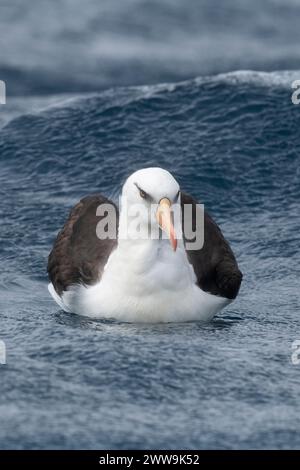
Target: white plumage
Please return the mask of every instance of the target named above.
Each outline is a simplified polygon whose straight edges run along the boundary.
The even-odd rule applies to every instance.
[[[127,179],[122,191],[118,243],[116,247],[111,253],[105,266],[100,280],[93,285],[76,284],[69,286],[60,296],[56,291],[52,283],[49,284],[49,292],[60,307],[66,311],[97,318],[111,318],[131,322],[178,322],[199,320],[208,321],[232,300],[228,298],[206,292],[199,287],[193,267],[189,262],[182,237],[181,217],[176,217],[176,211],[180,211],[180,204],[175,203],[180,186],[170,173],[159,168],[151,168],[136,172]],[[146,239],[128,239],[128,211],[123,210],[125,202],[129,207],[137,203],[149,204],[141,197],[140,188],[149,195],[156,205],[164,198],[174,202],[174,229],[178,239],[176,252],[173,250],[169,239],[154,239],[150,236]],[[152,215],[150,230],[158,228],[154,210]],[[149,220],[141,221],[149,226]]]

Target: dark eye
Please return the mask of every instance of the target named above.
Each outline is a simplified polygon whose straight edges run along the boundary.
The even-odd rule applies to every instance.
[[[141,197],[141,198],[145,199],[147,195],[141,188],[139,191],[139,193]]]

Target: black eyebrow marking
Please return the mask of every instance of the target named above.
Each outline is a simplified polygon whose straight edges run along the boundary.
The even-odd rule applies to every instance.
[[[180,189],[179,189],[175,197],[174,201],[177,201],[179,197],[180,193]]]
[[[145,191],[135,182],[134,183],[135,185],[140,192],[143,193],[144,197],[144,199],[151,201],[154,199]]]

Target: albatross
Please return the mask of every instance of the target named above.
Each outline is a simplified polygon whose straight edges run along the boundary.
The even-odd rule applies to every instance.
[[[130,175],[123,186],[120,198],[120,211],[112,201],[100,194],[84,197],[71,211],[67,220],[58,235],[48,259],[49,291],[56,302],[64,311],[96,318],[105,318],[128,322],[168,322],[207,321],[236,298],[243,278],[232,250],[217,225],[206,211],[201,211],[201,207],[193,197],[182,191],[174,177],[166,170],[159,168],[145,168],[137,171]],[[183,217],[186,206],[191,208],[189,217]],[[197,234],[203,235],[202,243],[196,243]],[[192,227],[193,238],[191,240],[189,222]],[[197,223],[197,213],[200,217],[201,224]],[[139,212],[138,223],[134,217]]]

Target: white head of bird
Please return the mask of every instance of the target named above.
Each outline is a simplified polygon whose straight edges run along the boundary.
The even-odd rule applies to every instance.
[[[180,188],[178,183],[172,175],[167,171],[163,169],[154,167],[139,170],[130,175],[123,186],[121,197],[121,208],[119,230],[119,239],[146,240],[168,239],[173,250],[176,251],[178,239],[182,238],[181,221],[180,194]]]

